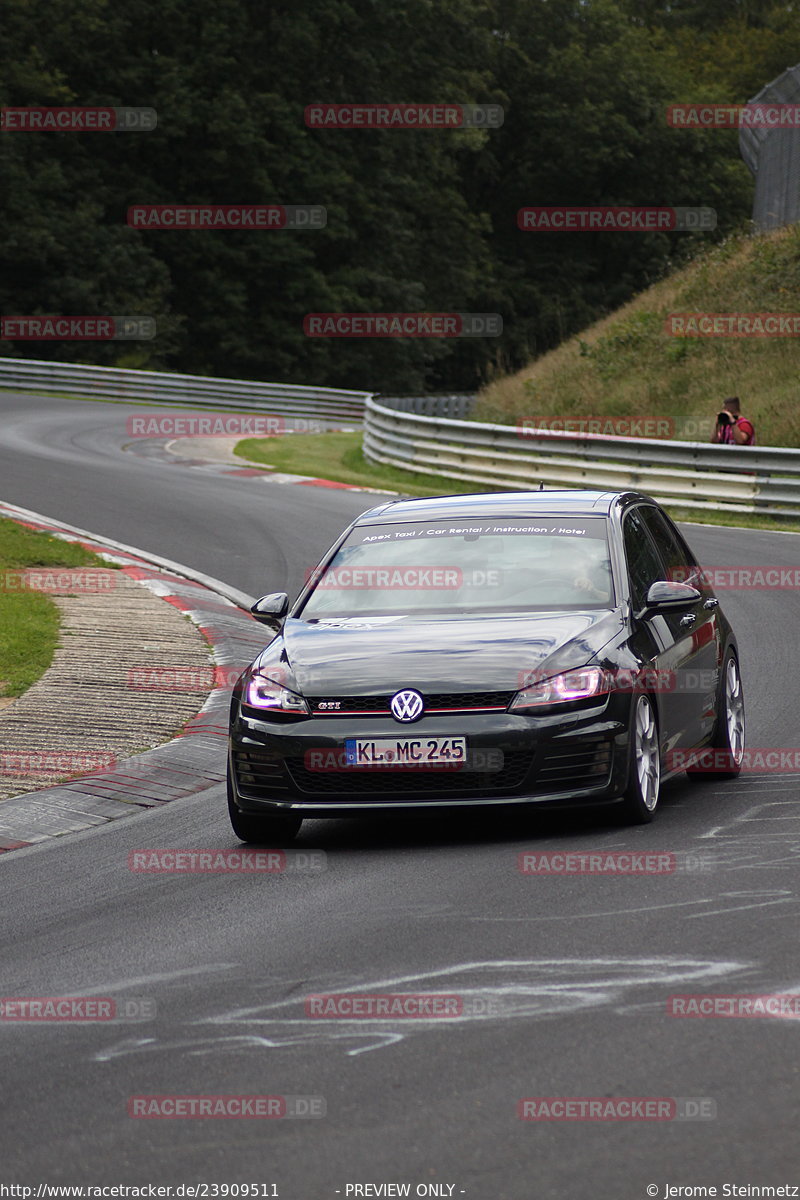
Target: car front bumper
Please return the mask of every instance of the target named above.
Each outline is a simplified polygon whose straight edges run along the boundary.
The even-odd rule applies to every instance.
[[[235,804],[246,813],[291,811],[310,816],[338,816],[385,810],[519,804],[568,804],[604,802],[620,797],[628,779],[630,696],[612,695],[604,704],[573,713],[531,717],[504,712],[431,715],[412,725],[399,724],[389,717],[312,717],[294,722],[263,720],[235,704],[230,727],[230,769]],[[345,738],[466,737],[469,762],[460,768],[342,767]]]

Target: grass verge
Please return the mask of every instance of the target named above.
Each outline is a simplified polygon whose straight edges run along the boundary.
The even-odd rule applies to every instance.
[[[728,513],[715,509],[708,510],[698,509],[685,509],[666,504],[661,506],[669,513],[673,520],[679,523],[712,525],[733,527],[766,531],[800,533],[800,521],[787,518],[783,520],[749,513]]]
[[[307,475],[363,487],[368,487],[411,495],[432,495],[473,492],[481,489],[481,485],[411,472],[367,460],[363,454],[361,431],[350,433],[300,434],[264,439],[246,439],[236,444],[234,451],[237,455],[257,465],[266,465],[282,472]]]
[[[68,568],[88,566],[108,566],[103,561],[77,544],[65,542],[48,534],[29,530],[11,520],[0,518],[0,697],[17,697],[38,680],[51,663],[58,641],[60,622],[59,609],[51,597],[43,592],[21,588],[19,573],[27,568]]]

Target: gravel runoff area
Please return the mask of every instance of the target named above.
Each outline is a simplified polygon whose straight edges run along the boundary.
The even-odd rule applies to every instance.
[[[46,839],[94,827],[218,787],[225,779],[228,710],[232,683],[270,638],[248,612],[254,598],[204,574],[0,500],[0,514],[84,545],[118,568],[91,568],[91,576],[109,577],[110,586],[59,597],[63,621],[60,647],[50,668],[28,692],[0,711],[0,758],[6,762],[0,778],[0,859]],[[65,782],[64,764],[73,766]]]
[[[210,647],[198,628],[180,611],[119,569],[92,570],[63,572],[91,578],[92,590],[82,594],[52,596],[61,613],[60,643],[50,667],[36,683],[16,701],[0,709],[0,800],[49,785],[70,776],[113,766],[115,762],[173,738],[200,709],[215,683]]]

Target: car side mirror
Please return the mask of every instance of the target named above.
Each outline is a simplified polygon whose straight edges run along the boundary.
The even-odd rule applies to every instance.
[[[644,608],[644,613],[684,609],[698,603],[702,598],[702,594],[695,588],[685,583],[664,580],[654,582],[648,590]]]
[[[255,620],[272,629],[275,633],[279,632],[283,621],[288,611],[289,603],[288,593],[273,593],[261,597],[251,606],[250,611]]]

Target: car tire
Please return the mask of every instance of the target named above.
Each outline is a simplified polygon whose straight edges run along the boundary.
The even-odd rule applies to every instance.
[[[736,778],[741,773],[745,742],[745,713],[743,689],[738,660],[734,652],[728,648],[725,655],[721,676],[717,706],[717,718],[714,735],[709,748],[699,758],[695,767],[687,769],[687,775],[694,781],[717,781]],[[722,764],[714,769],[709,764],[716,760]]]
[[[227,794],[229,818],[234,833],[242,842],[283,846],[293,840],[299,831],[302,824],[302,818],[292,814],[273,813],[257,814],[246,813],[239,809],[236,802],[230,762],[227,769]]]
[[[621,802],[618,807],[618,813],[623,824],[645,824],[652,821],[657,810],[660,791],[661,768],[659,731],[653,702],[649,695],[642,693],[635,697],[630,725],[628,783]]]

